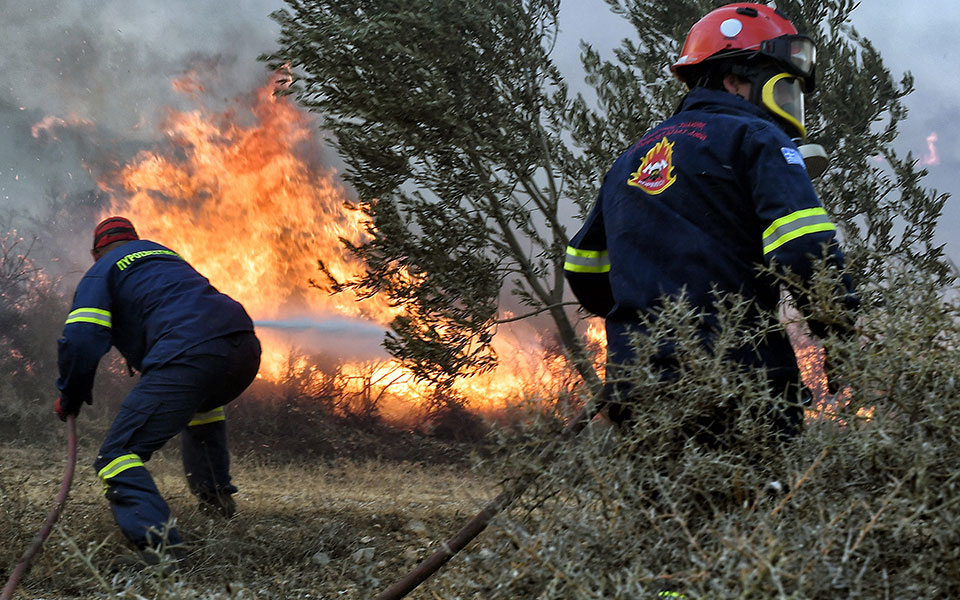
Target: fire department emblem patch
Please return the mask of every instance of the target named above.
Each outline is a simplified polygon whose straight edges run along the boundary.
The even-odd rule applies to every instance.
[[[673,166],[672,161],[674,143],[668,141],[666,136],[649,151],[648,151],[639,167],[627,181],[628,185],[637,187],[650,194],[655,195],[662,192],[675,182],[676,178],[673,174]]]

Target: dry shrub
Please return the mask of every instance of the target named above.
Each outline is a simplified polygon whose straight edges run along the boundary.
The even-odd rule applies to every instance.
[[[376,361],[346,373],[342,362],[324,355],[300,355],[291,353],[286,368],[275,381],[257,379],[242,396],[228,405],[228,425],[232,451],[238,454],[255,454],[279,462],[343,458],[451,464],[468,462],[464,455],[448,452],[451,441],[478,441],[483,435],[480,419],[454,404],[438,404],[423,413],[407,427],[397,426],[381,417],[380,406],[392,391],[375,375],[382,370]]]
[[[536,475],[536,481],[467,556],[429,586],[439,597],[504,598],[642,598],[667,589],[691,598],[908,598],[956,597],[960,592],[960,405],[956,401],[960,376],[960,329],[957,304],[920,272],[891,268],[883,285],[865,288],[860,339],[828,341],[831,354],[841,361],[844,390],[827,405],[810,408],[803,434],[787,442],[779,439],[760,415],[774,402],[757,374],[738,374],[719,358],[724,348],[764,332],[741,327],[742,305],[730,298],[714,355],[690,340],[697,314],[681,303],[666,307],[648,337],[635,339],[639,357],[650,354],[667,339],[677,344],[682,377],[666,384],[651,367],[636,368],[625,375],[636,390],[636,424],[630,428],[604,428],[595,423],[549,462],[531,458],[557,433],[556,420],[546,420],[524,432],[523,443],[508,435],[507,472]],[[722,405],[731,416],[724,444],[699,443],[689,436],[689,426]]]

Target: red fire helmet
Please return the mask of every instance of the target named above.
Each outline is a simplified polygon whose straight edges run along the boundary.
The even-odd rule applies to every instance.
[[[688,34],[679,59],[671,66],[671,70],[677,78],[689,85],[685,72],[686,68],[714,58],[729,57],[758,53],[773,59],[782,65],[787,71],[803,80],[805,92],[812,91],[814,86],[815,66],[815,47],[809,37],[799,34],[794,26],[782,13],[766,5],[751,3],[734,3],[713,10],[693,25]]]
[[[139,237],[133,225],[128,219],[118,216],[114,216],[103,220],[95,227],[93,249],[98,250],[112,243],[119,241],[129,241],[138,240]]]

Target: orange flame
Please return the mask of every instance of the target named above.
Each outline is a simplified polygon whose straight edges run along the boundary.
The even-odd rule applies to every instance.
[[[824,348],[798,327],[796,322],[787,327],[801,373],[802,382],[810,391],[813,397],[812,406],[805,411],[808,422],[825,420],[832,421],[841,426],[846,426],[847,422],[840,414],[842,409],[850,404],[851,389],[840,389],[834,394],[830,394],[824,363],[826,356]],[[875,410],[874,406],[859,408],[856,413],[857,418],[867,421],[873,418]]]
[[[160,147],[141,153],[100,184],[116,198],[110,212],[130,217],[143,237],[171,247],[187,259],[219,289],[242,302],[256,322],[306,314],[313,319],[353,319],[385,327],[400,311],[382,297],[359,300],[347,291],[333,296],[310,287],[309,280],[318,275],[318,257],[338,280],[346,280],[358,273],[361,265],[342,249],[340,237],[357,244],[365,239],[368,224],[362,212],[345,208],[346,195],[332,168],[323,164],[315,143],[316,121],[284,96],[275,96],[270,85],[258,90],[250,108],[213,114],[207,111],[171,112],[164,127],[166,142]],[[497,336],[501,365],[495,372],[458,382],[457,388],[474,410],[496,410],[527,389],[551,390],[561,383],[560,369],[529,336],[512,335],[507,327]],[[388,387],[395,406],[386,410],[396,415],[421,403],[429,393],[395,362],[380,356],[377,360],[344,364],[340,373],[347,380]],[[261,377],[275,381],[291,369],[306,373],[311,368],[303,357],[290,359],[295,351],[286,337],[257,328],[265,349]],[[173,85],[196,98],[201,88],[188,76]],[[325,340],[335,357],[345,340],[341,338]]]
[[[198,112],[172,114],[165,131],[171,143],[167,156],[159,152],[141,152],[134,162],[120,170],[119,180],[127,199],[112,208],[130,216],[146,237],[162,238],[230,294],[243,297],[248,309],[262,317],[272,317],[284,309],[309,307],[388,321],[396,312],[375,299],[358,304],[354,298],[306,294],[308,279],[316,274],[316,258],[323,255],[334,274],[342,278],[355,273],[356,267],[338,251],[340,235],[355,242],[363,235],[363,221],[360,212],[343,210],[344,192],[334,179],[335,171],[318,167],[301,157],[302,145],[309,142],[311,122],[287,100],[273,96],[268,88],[261,89],[251,110],[255,123],[244,128],[231,112],[213,116]]]
[[[201,75],[196,71],[191,71],[172,81],[172,87],[177,91],[181,93],[193,95],[199,95],[206,91]]]

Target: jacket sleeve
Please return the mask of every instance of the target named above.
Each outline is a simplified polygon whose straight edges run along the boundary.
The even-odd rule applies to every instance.
[[[762,130],[755,136],[752,157],[751,183],[755,209],[763,229],[761,243],[765,263],[774,265],[779,273],[792,273],[801,285],[790,290],[815,335],[822,337],[832,331],[841,334],[852,327],[859,300],[855,292],[852,278],[844,272],[844,257],[836,237],[836,228],[820,201],[807,174],[802,157],[792,142],[784,135]],[[829,270],[828,275],[833,278],[833,316],[824,318],[814,313],[807,291],[813,281],[816,266],[822,261]]]
[[[598,199],[588,215],[584,224],[571,240],[567,247],[564,265],[564,273],[571,290],[584,309],[597,316],[606,316],[612,309],[615,304],[610,285],[610,263],[606,243],[606,234],[604,229],[601,199]]]
[[[56,384],[61,396],[67,404],[77,406],[82,402],[92,403],[92,388],[97,367],[101,358],[110,349],[112,320],[110,297],[107,280],[103,277],[86,275],[80,283],[75,294],[73,305],[64,325],[63,334],[58,343],[58,355],[59,377]]]

